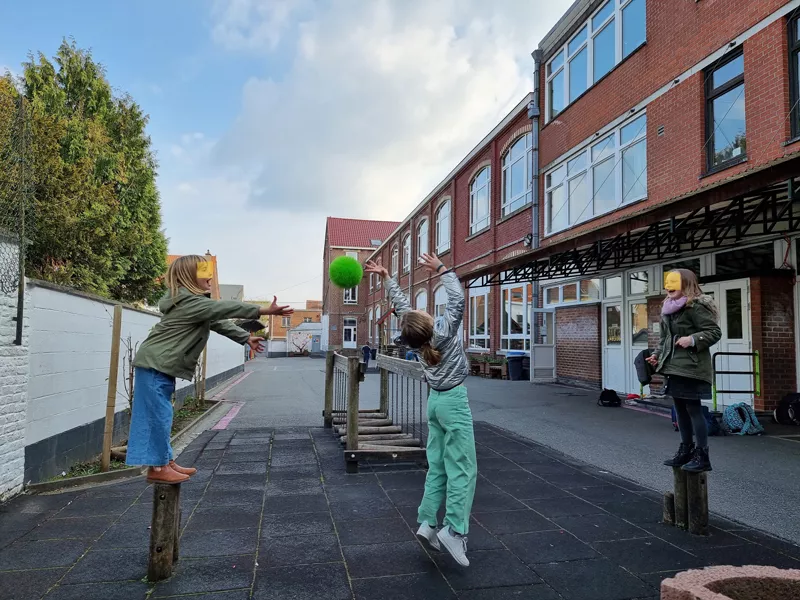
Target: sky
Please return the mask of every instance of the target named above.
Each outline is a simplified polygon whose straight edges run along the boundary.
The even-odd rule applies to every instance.
[[[326,216],[401,221],[532,88],[532,52],[573,0],[363,0],[168,0],[45,2],[0,1],[0,70],[17,71],[30,52],[52,56],[64,37],[71,37],[105,67],[109,81],[118,93],[130,93],[150,117],[148,129],[158,159],[163,221],[172,254],[217,254],[221,284],[244,284],[245,298],[264,299],[276,294],[281,302],[299,303],[322,296],[322,259]]]

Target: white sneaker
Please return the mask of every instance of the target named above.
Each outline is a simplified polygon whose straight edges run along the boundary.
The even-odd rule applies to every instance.
[[[437,536],[440,543],[450,554],[456,561],[460,565],[464,567],[468,567],[470,563],[466,556],[467,546],[467,537],[456,533],[448,526],[439,529]]]
[[[429,525],[427,521],[424,521],[420,526],[416,534],[417,537],[427,546],[437,551],[441,551],[440,541],[437,537],[437,530]]]

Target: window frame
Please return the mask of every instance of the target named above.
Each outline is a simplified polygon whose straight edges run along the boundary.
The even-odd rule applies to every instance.
[[[559,283],[542,287],[542,300],[543,306],[548,308],[552,307],[571,306],[591,304],[596,304],[602,302],[603,296],[603,280],[598,277],[584,277],[580,279],[567,280]],[[598,297],[584,300],[582,297],[582,285],[583,281],[596,282]],[[575,286],[577,295],[575,300],[566,301],[564,298],[564,287]],[[552,290],[558,290],[558,300],[553,302],[548,301],[548,292]]]
[[[433,296],[433,303],[434,313],[433,312],[434,319],[444,315],[446,310],[447,302],[447,296],[445,287],[442,285],[440,285],[435,288]],[[441,291],[443,294],[444,302],[440,304],[437,304],[437,296]],[[439,307],[444,307],[440,314]]]
[[[410,272],[412,255],[412,250],[411,233],[407,232],[403,239],[403,248],[402,265],[403,273],[406,274]]]
[[[545,65],[545,123],[549,123],[559,115],[647,42],[647,2],[644,0],[644,33],[643,40],[626,54],[624,44],[624,11],[634,2],[640,0],[608,0],[594,10],[580,24],[562,46],[555,51]],[[611,69],[598,78],[594,76],[595,56],[595,40],[612,22],[614,29],[614,61]],[[586,88],[570,100],[570,61],[577,56],[586,49]],[[553,113],[551,82],[563,73],[562,108],[558,113]],[[602,23],[593,23],[595,17],[608,7],[609,3],[614,4],[611,13]],[[570,51],[570,47],[583,34],[586,38]],[[552,65],[559,60],[563,61],[555,70]]]
[[[303,317],[303,323],[308,324],[313,323],[313,321],[312,317]]]
[[[436,250],[436,254],[440,256],[451,250],[452,212],[452,201],[449,197],[439,205],[436,210],[435,217],[436,229],[435,233],[436,239],[435,244]],[[441,216],[445,208],[447,208],[447,231],[445,232],[442,226],[442,220]],[[441,239],[446,235],[446,240]]]
[[[417,291],[414,297],[414,308],[417,310],[422,310],[427,312],[428,304],[428,297],[427,290],[421,289]],[[421,309],[419,299],[424,293],[425,297],[425,301],[424,305]]]
[[[428,218],[423,218],[417,226],[416,234],[417,248],[417,257],[421,257],[424,254],[428,254],[430,251],[430,227]],[[424,237],[424,243],[423,245],[422,231],[423,227],[425,228]]]
[[[397,277],[399,270],[399,246],[396,242],[392,247],[391,260],[391,277]]]
[[[528,299],[530,283],[524,282],[509,284],[501,286],[500,311],[500,346],[499,353],[505,353],[511,351],[519,351],[530,352],[531,346],[531,333],[529,332],[530,324],[530,313],[531,303]],[[510,309],[511,291],[518,288],[522,288],[522,295],[524,303],[522,329],[522,334],[511,334],[512,311]],[[523,340],[523,350],[511,349],[511,342],[516,340]],[[503,312],[506,305],[506,297],[508,291],[509,308],[506,312],[507,320],[503,320]],[[506,325],[509,333],[504,333],[504,325]]]
[[[788,44],[790,91],[791,121],[791,133],[792,139],[800,137],[800,67],[797,62],[800,61],[800,15],[788,20],[788,34],[787,38]]]
[[[490,320],[489,295],[489,287],[471,288],[468,303],[468,351],[473,352],[489,352],[491,349]],[[476,333],[475,328],[476,321],[475,316],[478,308],[477,303],[477,298],[483,298],[484,333],[480,334]],[[477,341],[482,341],[484,345],[480,346],[473,343]]]
[[[647,131],[648,119],[646,110],[642,110],[569,155],[561,161],[544,172],[544,191],[545,235],[550,236],[570,229],[593,219],[613,212],[623,207],[645,200],[649,194],[647,175],[648,165]],[[645,168],[636,183],[644,179],[644,194],[634,195],[626,199],[624,195],[624,156],[626,151],[643,142],[644,144]],[[614,183],[614,208],[600,212],[596,211],[595,170],[609,161],[613,162],[613,178],[608,177],[602,182],[603,187],[609,179]],[[570,183],[579,180],[578,186],[585,183],[589,201],[584,207],[578,220],[573,220],[570,211]],[[552,224],[552,202],[551,194],[563,187],[564,199],[564,208],[568,211],[566,226],[553,229]],[[642,124],[631,139],[623,143],[623,130],[641,120]],[[605,144],[609,140],[614,140],[610,155],[605,151],[594,159],[592,150]],[[551,182],[553,177],[560,169],[564,170],[563,176],[554,186]],[[583,166],[573,171],[569,169],[570,164],[582,158]],[[586,211],[590,204],[592,209],[587,216]]]
[[[469,186],[470,208],[470,235],[474,235],[489,229],[491,222],[491,187],[492,177],[490,165],[486,165],[477,172],[472,179]],[[485,189],[485,207],[477,205],[479,194]],[[485,208],[485,216],[479,218],[477,215],[479,208]],[[482,177],[485,172],[487,174],[485,182],[478,185],[478,180]]]
[[[285,316],[283,318],[282,316],[281,326],[282,328],[287,329],[291,327],[291,317]]]
[[[353,288],[344,289],[342,293],[343,304],[348,305],[353,305],[358,304],[358,286],[354,286]]]
[[[532,132],[527,132],[516,138],[509,146],[501,158],[501,189],[501,218],[509,215],[526,206],[532,202],[532,159],[533,153],[532,136]],[[520,160],[523,161],[524,168],[525,190],[520,194],[508,200],[507,193],[511,170]],[[512,162],[508,162],[510,159],[512,150],[520,141],[524,141],[526,145],[524,151],[523,156]],[[520,198],[524,199],[523,203],[515,208],[511,208],[517,203]]]
[[[724,60],[714,64],[713,67],[704,71],[705,81],[704,93],[705,97],[705,134],[706,172],[710,174],[736,165],[747,160],[747,149],[739,155],[714,165],[713,158],[715,153],[714,146],[714,137],[716,133],[714,123],[714,101],[724,95],[742,86],[742,97],[746,92],[746,84],[744,62],[744,49],[741,45],[737,50],[733,52]],[[733,78],[716,88],[715,89],[712,74],[741,57],[743,61],[742,73]],[[747,120],[745,111],[745,143],[747,139]]]
[[[372,308],[370,308],[368,312],[368,338],[371,342],[373,339],[373,318],[374,312]]]

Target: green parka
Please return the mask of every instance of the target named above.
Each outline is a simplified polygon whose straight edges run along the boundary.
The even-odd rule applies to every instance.
[[[181,288],[174,299],[168,292],[159,303],[159,309],[163,315],[159,323],[154,326],[138,350],[134,360],[134,366],[158,371],[177,378],[192,380],[198,360],[210,336],[210,331],[214,331],[244,346],[249,338],[249,333],[225,320],[235,318],[258,319],[261,307],[234,301],[216,301]]]
[[[657,373],[680,376],[704,381],[713,384],[713,372],[710,348],[721,339],[721,330],[718,324],[718,313],[713,300],[710,296],[703,295],[696,298],[679,311],[671,315],[662,315],[659,347],[655,353],[658,357]],[[678,338],[692,336],[695,342],[694,347],[682,348],[675,344]]]

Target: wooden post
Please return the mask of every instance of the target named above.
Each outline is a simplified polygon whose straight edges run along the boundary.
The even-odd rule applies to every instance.
[[[202,358],[201,378],[200,385],[199,396],[198,400],[203,401],[205,400],[206,383],[207,361],[207,355],[208,347],[207,344],[203,351]]]
[[[695,535],[700,535],[707,536],[709,532],[708,498],[707,491],[707,475],[704,471],[703,473],[691,473],[687,474],[688,520],[688,526],[689,532]]]
[[[148,581],[155,582],[163,580],[171,576],[178,552],[177,541],[179,534],[178,524],[180,517],[180,484],[170,484],[156,483],[154,487],[154,496],[150,542],[148,572]]]
[[[111,349],[107,395],[107,401],[102,455],[101,456],[101,470],[105,472],[109,471],[115,414],[115,403],[117,392],[117,387],[119,364],[119,357],[121,337],[122,305],[114,305]]]
[[[331,428],[333,423],[334,382],[335,356],[335,352],[328,349],[326,356],[325,396],[324,412],[323,413],[325,428]]]
[[[180,533],[182,517],[182,510],[178,502],[178,508],[176,512],[175,518],[175,522],[173,542],[173,564],[178,562],[179,558],[179,551]]]
[[[389,408],[389,372],[384,368],[380,368],[380,402],[379,409],[382,414],[388,414]]]
[[[687,529],[688,525],[688,509],[687,486],[687,473],[679,467],[673,467],[674,483],[675,524],[678,528]]]
[[[346,450],[358,450],[358,431],[359,409],[359,382],[360,370],[359,363],[357,358],[348,358],[348,393],[347,416],[347,433]]]
[[[675,523],[675,500],[673,492],[667,492],[664,494],[663,505],[663,521],[665,524],[674,525]]]

